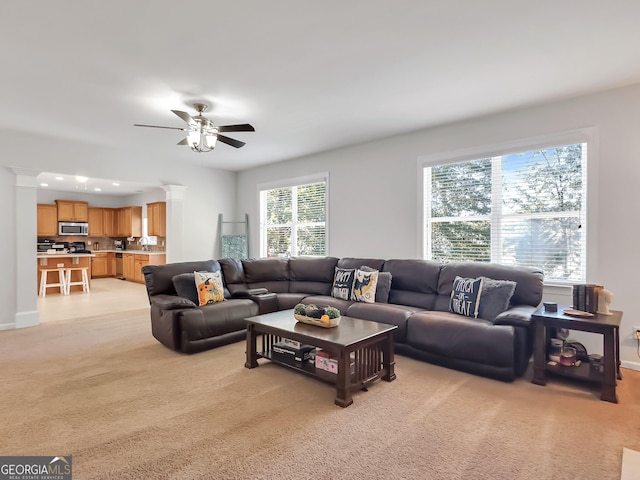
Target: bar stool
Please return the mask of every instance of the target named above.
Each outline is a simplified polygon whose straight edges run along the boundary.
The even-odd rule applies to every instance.
[[[68,295],[70,294],[70,287],[76,285],[82,285],[83,288],[83,292],[87,293],[91,290],[89,288],[88,271],[88,267],[66,267],[65,290],[66,288],[65,294]],[[73,282],[71,280],[71,276],[73,271],[81,271],[81,280]]]
[[[64,268],[42,268],[41,271],[40,287],[39,294],[44,297],[46,296],[46,289],[50,287],[59,287],[61,294],[66,294],[67,290],[65,271]],[[58,272],[58,281],[54,283],[48,283],[49,276],[47,275],[51,272]]]

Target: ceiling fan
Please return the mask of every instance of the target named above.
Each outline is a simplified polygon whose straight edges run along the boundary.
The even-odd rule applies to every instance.
[[[187,127],[171,127],[141,124],[134,124],[134,126],[169,129],[180,130],[187,132],[187,136],[177,144],[180,145],[187,145],[194,151],[199,153],[213,151],[217,140],[221,142],[236,148],[242,147],[246,143],[220,134],[220,132],[251,132],[255,131],[254,127],[249,124],[240,124],[234,125],[216,126],[208,119],[201,114],[207,110],[207,105],[200,103],[194,103],[193,105],[198,114],[193,117],[185,112],[177,110],[170,110],[187,123]]]

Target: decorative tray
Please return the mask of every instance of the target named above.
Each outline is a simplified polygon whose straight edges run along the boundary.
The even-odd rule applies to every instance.
[[[334,318],[330,318],[327,323],[319,319],[297,314],[294,314],[294,317],[297,321],[308,324],[322,327],[326,328],[330,328],[338,326],[340,322],[341,317]]]
[[[590,318],[594,317],[594,314],[580,310],[566,309],[562,312],[566,315],[581,318]]]

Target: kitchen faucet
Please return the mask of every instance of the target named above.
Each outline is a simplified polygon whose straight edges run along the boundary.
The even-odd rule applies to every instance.
[[[148,251],[149,249],[148,245],[149,241],[147,237],[141,237],[138,242],[141,246],[142,244],[142,250],[144,251]]]

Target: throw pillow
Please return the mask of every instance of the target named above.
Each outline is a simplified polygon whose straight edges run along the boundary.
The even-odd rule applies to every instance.
[[[449,310],[454,313],[477,319],[482,289],[482,278],[464,278],[456,276],[453,283],[453,287],[451,295]]]
[[[348,269],[335,267],[334,279],[332,291],[331,295],[336,298],[347,300],[351,300],[355,273],[355,269]]]
[[[375,302],[382,303],[388,303],[388,300],[390,292],[392,279],[392,274],[389,272],[378,272],[378,278],[375,297]],[[372,272],[377,270],[367,266],[362,266],[360,269],[366,272]]]
[[[178,296],[188,299],[197,305],[199,304],[198,291],[195,282],[195,278],[194,273],[182,273],[184,274],[179,274],[172,277],[172,281],[175,289]]]
[[[352,300],[369,303],[375,303],[376,291],[379,273],[376,269],[372,272],[366,272],[358,268],[355,272],[355,278],[353,288]]]
[[[224,293],[221,273],[218,271],[214,272],[194,272],[195,283],[197,288],[199,301],[198,304],[202,306],[209,304],[221,302],[224,300]]]
[[[482,299],[479,306],[478,317],[487,320],[492,321],[501,313],[509,308],[510,300],[516,288],[516,282],[504,280],[496,280],[485,277],[481,277],[482,281]]]

